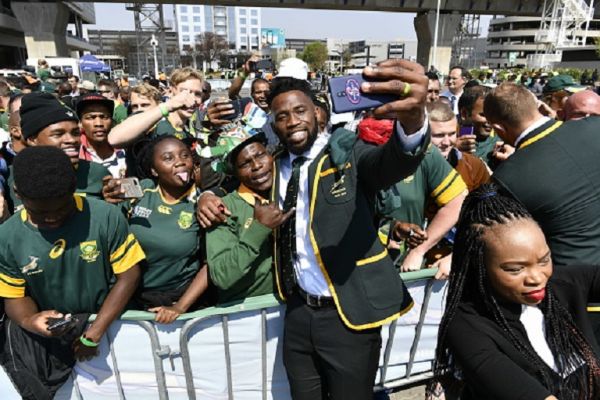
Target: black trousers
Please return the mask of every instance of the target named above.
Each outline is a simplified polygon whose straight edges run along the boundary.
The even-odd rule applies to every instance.
[[[342,322],[335,307],[315,308],[308,307],[298,295],[289,297],[285,317],[283,351],[283,359],[291,389],[292,399],[297,400],[372,400],[373,396],[372,392],[377,370],[381,345],[381,328],[359,331],[350,330]]]

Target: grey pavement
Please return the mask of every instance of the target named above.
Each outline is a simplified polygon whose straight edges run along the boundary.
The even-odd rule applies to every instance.
[[[420,386],[415,386],[390,394],[390,400],[425,400],[425,385],[418,385]]]

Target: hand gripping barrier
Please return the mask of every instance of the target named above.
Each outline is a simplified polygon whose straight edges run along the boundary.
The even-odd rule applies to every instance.
[[[271,294],[247,299],[239,303],[208,308],[183,315],[170,326],[153,323],[154,314],[140,311],[128,311],[112,324],[100,343],[98,356],[89,362],[77,363],[71,378],[56,395],[56,399],[102,400],[107,399],[171,399],[286,400],[291,399],[282,360],[281,341],[285,308]],[[414,307],[400,319],[382,327],[382,346],[379,368],[375,383],[375,391],[399,387],[430,378],[432,374],[431,368],[437,337],[437,330],[442,313],[445,282],[432,279],[436,271],[430,269],[401,274],[415,301]],[[0,400],[20,399],[4,372],[0,369]]]

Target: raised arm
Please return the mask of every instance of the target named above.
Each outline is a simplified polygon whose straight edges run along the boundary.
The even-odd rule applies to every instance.
[[[382,105],[373,111],[375,117],[395,120],[394,133],[390,139],[385,145],[378,147],[371,146],[358,142],[355,148],[357,157],[359,177],[375,191],[383,189],[413,173],[421,161],[429,140],[428,127],[425,116],[425,108],[428,80],[424,73],[423,67],[407,60],[388,60],[378,64],[374,67],[367,67],[364,71],[364,76],[379,81],[363,83],[361,90],[366,93],[379,94],[394,94],[399,100]]]
[[[108,136],[108,140],[111,145],[115,147],[122,147],[130,145],[146,134],[160,119],[172,112],[184,107],[190,107],[194,105],[196,101],[195,96],[187,91],[183,91],[160,105],[153,107],[139,114],[133,115],[128,118],[112,129]]]
[[[244,83],[251,71],[250,72],[249,62],[255,62],[259,60],[258,56],[253,55],[247,60],[237,73],[230,86],[228,90],[228,94],[229,98],[233,100],[238,98],[241,90]]]

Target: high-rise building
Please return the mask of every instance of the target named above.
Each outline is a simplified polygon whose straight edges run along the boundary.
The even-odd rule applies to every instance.
[[[261,21],[261,9],[254,7],[238,7],[203,5],[176,5],[177,30],[178,32],[180,49],[193,44],[197,36],[204,32],[212,32],[226,39],[230,44],[231,49],[239,51],[258,51],[260,47]]]

